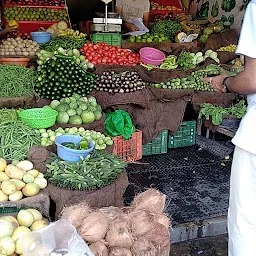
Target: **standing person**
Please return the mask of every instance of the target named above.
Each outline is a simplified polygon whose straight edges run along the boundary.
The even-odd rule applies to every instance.
[[[133,19],[138,18],[142,19],[145,26],[148,27],[149,21],[149,14],[150,4],[149,0],[116,0],[116,7],[115,9],[116,13],[121,14],[121,16],[124,21],[124,27],[130,31],[137,31],[138,29],[135,25],[130,22]]]
[[[241,122],[238,130],[232,141],[235,145],[235,149],[231,171],[229,211],[228,215],[229,247],[229,256],[252,256],[256,255],[256,167],[256,0],[252,0],[248,6],[245,14],[240,36],[239,43],[237,49],[237,54],[244,55],[245,59],[245,70],[234,77],[227,77],[225,74],[212,78],[205,79],[211,83],[216,92],[224,92],[228,91],[246,95],[248,103],[247,112]]]

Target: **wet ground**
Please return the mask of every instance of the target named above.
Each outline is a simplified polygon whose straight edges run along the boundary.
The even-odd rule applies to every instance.
[[[171,251],[170,256],[227,256],[227,246],[228,240],[227,235],[221,235],[223,236],[212,237],[200,239],[174,244],[171,245]]]

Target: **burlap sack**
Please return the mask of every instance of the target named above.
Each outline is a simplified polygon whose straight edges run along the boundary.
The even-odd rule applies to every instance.
[[[232,104],[234,100],[236,95],[233,93],[226,93],[208,92],[203,92],[197,91],[199,92],[195,92],[192,99],[192,102],[194,110],[198,111],[200,109],[200,105],[204,103],[209,103],[214,104],[219,106],[230,107]]]
[[[220,61],[221,64],[226,64],[233,60],[237,58],[237,55],[233,52],[226,52],[218,51],[217,54],[218,52],[218,57]]]
[[[15,202],[7,201],[9,202],[0,202],[0,208],[23,207],[26,208],[34,208],[40,211],[43,216],[49,220],[50,220],[50,199],[46,191],[44,189],[42,192],[37,195],[32,197],[28,197]],[[14,212],[7,215],[13,216],[17,216],[17,212]]]
[[[129,42],[125,40],[123,40],[122,43],[122,48],[124,48],[129,49],[134,51],[139,52],[140,49],[146,47],[150,47],[163,51],[167,53],[171,53],[172,51],[172,46],[171,48],[172,42],[170,40],[166,40],[162,42],[158,43],[151,43],[133,42]]]
[[[116,180],[113,184],[104,187],[100,189],[87,191],[69,190],[62,188],[56,186],[50,183],[45,190],[49,193],[50,198],[55,202],[56,206],[56,211],[55,216],[57,220],[60,213],[66,205],[67,206],[73,205],[84,201],[92,207],[98,208],[110,206],[123,207],[123,195],[125,191],[129,184],[128,178],[126,172],[127,171],[123,171]]]
[[[35,103],[35,97],[33,96],[20,96],[22,97],[6,98],[1,98],[0,96],[0,108],[28,108],[34,105]]]
[[[204,50],[200,47],[194,42],[188,42],[186,43],[172,43],[171,46],[172,50],[172,54],[176,55],[177,56],[182,52],[184,51],[189,52],[196,53],[201,51]]]
[[[235,30],[233,29],[227,29],[219,33],[211,35],[209,39],[207,41],[205,45],[205,51],[209,49],[214,50],[214,51],[219,49],[219,48],[227,46],[231,44],[238,44],[238,40],[239,38]]]

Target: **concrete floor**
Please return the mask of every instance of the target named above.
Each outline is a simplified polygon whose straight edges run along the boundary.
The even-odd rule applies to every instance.
[[[223,256],[227,256],[227,247],[228,239],[227,235],[221,235],[223,236],[210,237],[201,239],[197,239],[185,242],[172,244],[171,249],[170,256]]]

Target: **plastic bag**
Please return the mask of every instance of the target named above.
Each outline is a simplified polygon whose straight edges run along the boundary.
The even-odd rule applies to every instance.
[[[34,231],[21,237],[21,249],[24,256],[49,256],[52,252],[59,253],[63,255],[74,256],[94,256],[90,250],[88,246],[78,234],[74,226],[67,220],[62,219],[53,223],[44,228],[37,231]]]
[[[126,111],[121,110],[117,110],[114,112],[108,113],[106,114],[105,127],[105,133],[112,137],[115,137],[121,135],[123,136],[125,140],[128,140],[131,136],[132,133],[136,130],[133,124],[130,116]]]

